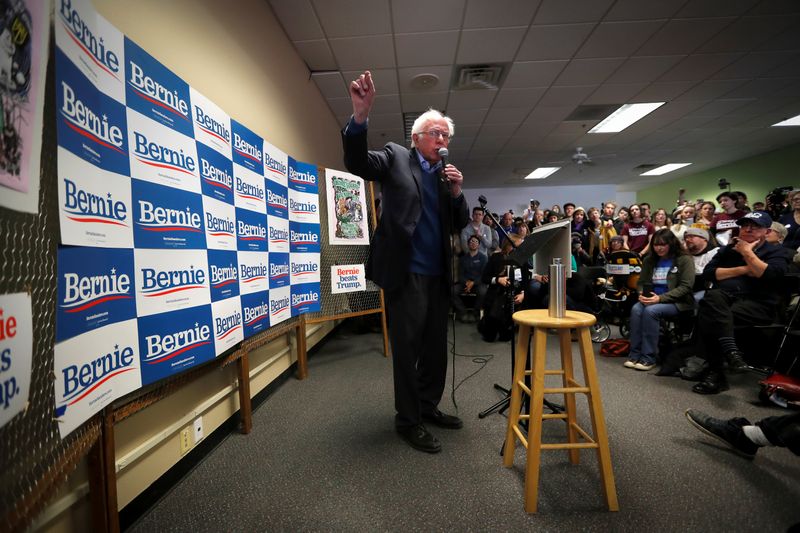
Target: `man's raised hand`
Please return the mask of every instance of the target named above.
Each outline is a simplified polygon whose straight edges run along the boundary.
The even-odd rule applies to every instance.
[[[375,88],[370,71],[366,71],[350,84],[349,90],[353,108],[353,115],[356,123],[362,124],[366,121],[373,103],[375,95]]]

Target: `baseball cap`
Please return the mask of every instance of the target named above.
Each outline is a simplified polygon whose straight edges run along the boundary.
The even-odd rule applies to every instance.
[[[688,235],[693,235],[701,238],[707,241],[709,240],[709,234],[707,230],[701,227],[693,226],[687,227],[684,233],[684,237]]]
[[[770,228],[773,222],[769,214],[765,212],[761,211],[753,211],[741,217],[736,221],[737,225],[741,226],[748,221],[756,224],[762,227],[766,228]]]

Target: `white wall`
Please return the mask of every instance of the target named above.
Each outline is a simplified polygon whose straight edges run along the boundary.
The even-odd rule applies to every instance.
[[[537,186],[510,188],[465,188],[464,193],[470,207],[479,206],[478,198],[481,194],[487,198],[487,207],[493,212],[501,214],[509,209],[513,209],[514,213],[520,215],[529,204],[530,198],[539,200],[543,209],[548,209],[554,204],[562,205],[567,202],[571,202],[588,210],[592,206],[600,208],[603,202],[614,201],[619,205],[629,205],[635,202],[636,192],[617,192],[617,185],[585,185],[583,186],[555,186],[543,187]]]

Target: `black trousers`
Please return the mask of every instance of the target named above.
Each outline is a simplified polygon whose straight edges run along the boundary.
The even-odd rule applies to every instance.
[[[775,445],[789,448],[796,455],[800,455],[800,412],[792,414],[765,418],[756,423],[770,442]]]
[[[719,339],[725,337],[734,337],[734,326],[762,325],[771,323],[775,314],[775,306],[765,303],[744,298],[729,293],[721,289],[707,290],[699,304],[698,317],[698,332],[704,345],[707,363],[712,370],[721,371],[724,361],[724,355],[719,346]]]
[[[420,424],[422,413],[430,413],[436,408],[441,399],[445,384],[447,368],[447,323],[449,304],[449,288],[444,276],[432,276],[410,273],[406,282],[401,288],[385,292],[385,300],[388,329],[392,352],[396,415],[395,422],[398,427],[406,427]]]

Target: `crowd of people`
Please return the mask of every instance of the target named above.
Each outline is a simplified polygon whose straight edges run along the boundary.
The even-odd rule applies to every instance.
[[[735,328],[772,323],[793,289],[785,274],[800,271],[800,190],[776,190],[751,206],[745,193],[726,191],[718,195],[715,202],[700,200],[694,203],[678,200],[676,209],[655,208],[644,202],[621,207],[612,202],[586,209],[569,202],[545,209],[534,199],[519,217],[510,212],[489,214],[478,206],[454,243],[459,272],[451,296],[458,321],[476,323],[484,341],[511,339],[512,330],[511,312],[519,309],[548,307],[548,273],[534,271],[532,265],[516,269],[507,256],[537,226],[570,218],[573,275],[567,282],[567,308],[595,313],[599,305],[590,273],[604,266],[615,252],[638,258],[638,280],[626,321],[629,325],[630,351],[624,367],[648,372],[662,360],[658,344],[662,321],[684,315],[694,322],[692,343],[705,364],[693,391],[702,394],[715,394],[728,389],[726,372],[742,372],[749,366],[735,336]]]

